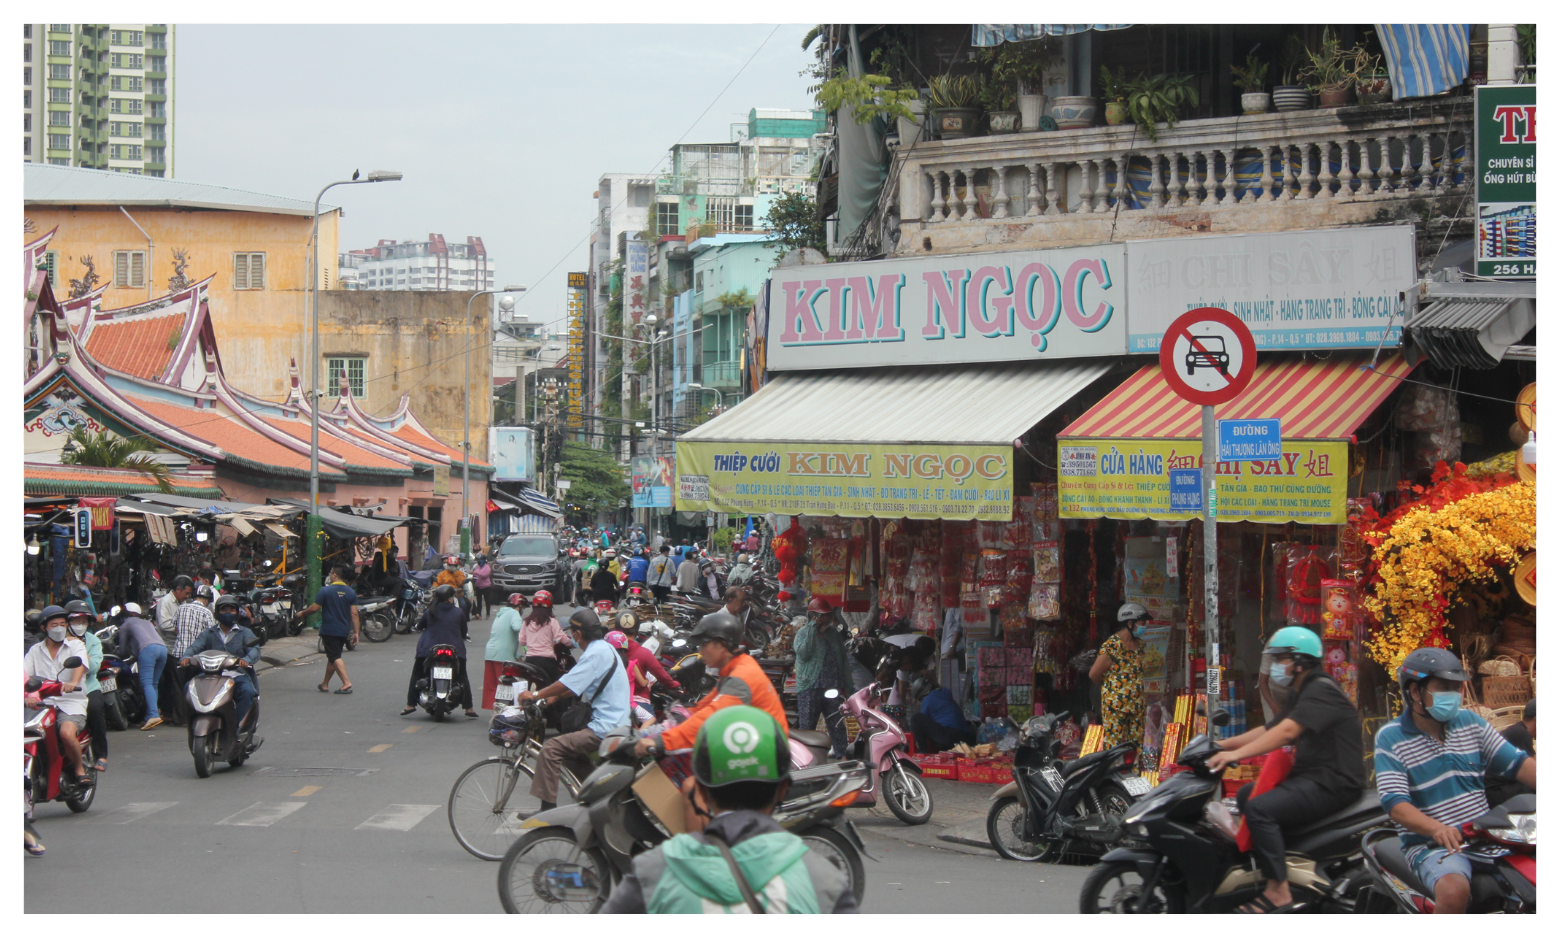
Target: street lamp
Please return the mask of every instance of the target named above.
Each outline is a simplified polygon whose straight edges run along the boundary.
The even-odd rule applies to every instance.
[[[319,430],[318,409],[321,396],[318,381],[320,354],[320,336],[318,314],[318,223],[320,202],[326,191],[335,186],[353,184],[362,184],[401,180],[404,176],[399,172],[380,170],[371,171],[366,178],[359,179],[356,169],[352,179],[330,183],[321,189],[314,202],[309,250],[309,281],[305,288],[310,292],[312,327],[311,383],[310,501],[310,514],[319,516],[318,496],[319,484]]]
[[[718,405],[720,413],[725,411],[724,394],[720,389],[707,387],[697,382],[689,382],[688,387],[698,390],[709,390],[718,395]]]
[[[510,283],[501,290],[485,290],[474,293],[469,297],[466,311],[465,378],[463,385],[463,466],[462,487],[461,552],[463,557],[469,554],[470,543],[469,482],[470,449],[469,426],[471,369],[470,357],[471,349],[471,304],[479,296],[523,292],[527,287]],[[500,309],[507,312],[513,309],[515,304],[513,296],[505,295],[498,301]]]

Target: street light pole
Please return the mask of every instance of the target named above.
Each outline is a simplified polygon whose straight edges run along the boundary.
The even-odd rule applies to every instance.
[[[460,547],[463,558],[470,555],[469,479],[471,450],[470,443],[470,430],[471,332],[471,304],[478,296],[515,293],[526,290],[524,286],[512,284],[501,290],[485,290],[474,293],[469,297],[466,312],[466,333],[463,393],[463,435],[462,516],[460,524],[461,543]],[[514,296],[502,296],[499,307],[506,311],[514,309]],[[490,333],[493,325],[490,318]],[[491,396],[491,387],[487,394]]]
[[[705,386],[697,382],[690,382],[688,386],[698,390],[709,390],[718,395],[718,405],[723,414],[725,410],[724,397],[724,392],[719,389]]]

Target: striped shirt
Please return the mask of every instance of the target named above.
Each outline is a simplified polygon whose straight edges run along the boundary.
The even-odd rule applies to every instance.
[[[180,605],[175,619],[176,627],[176,637],[174,646],[170,653],[174,660],[182,659],[203,631],[216,625],[215,615],[202,603],[192,599]]]
[[[1491,725],[1470,710],[1462,710],[1446,725],[1443,741],[1418,729],[1407,707],[1401,719],[1383,725],[1376,735],[1374,759],[1377,789],[1384,811],[1406,802],[1439,822],[1453,827],[1476,818],[1489,811],[1484,780],[1487,772],[1512,780],[1527,755],[1506,741]],[[1433,842],[1427,836],[1409,833],[1402,825],[1398,825],[1404,849]]]

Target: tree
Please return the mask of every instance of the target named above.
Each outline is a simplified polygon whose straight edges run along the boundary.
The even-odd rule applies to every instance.
[[[762,223],[762,227],[775,233],[777,244],[777,261],[790,251],[800,248],[810,247],[823,252],[828,247],[825,224],[819,204],[805,193],[792,192],[783,194],[776,198]]]
[[[115,437],[107,431],[89,433],[84,426],[73,429],[60,458],[63,464],[99,468],[136,470],[151,476],[161,492],[172,493],[172,488],[168,467],[144,454],[157,452],[157,447],[145,439],[127,439]]]
[[[599,450],[582,443],[570,441],[564,444],[558,477],[572,482],[566,498],[566,514],[571,524],[589,524],[594,522],[598,513],[618,511],[620,502],[630,497],[630,489],[624,469],[607,450]]]

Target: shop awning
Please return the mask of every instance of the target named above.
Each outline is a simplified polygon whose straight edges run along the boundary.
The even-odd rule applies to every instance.
[[[1214,409],[1217,419],[1280,419],[1281,436],[1286,439],[1348,439],[1412,369],[1398,353],[1381,355],[1375,369],[1370,369],[1371,356],[1335,354],[1328,359],[1268,358],[1259,362],[1249,386],[1233,400]],[[1057,435],[1061,438],[1201,439],[1201,408],[1180,398],[1167,384],[1158,365],[1144,367]]]
[[[528,486],[523,486],[518,493],[525,509],[553,518],[561,518],[563,513],[558,505],[534,489]]]
[[[1461,367],[1484,370],[1496,367],[1514,346],[1536,328],[1535,284],[1483,284],[1425,284],[1431,295],[1423,297],[1406,322],[1405,355],[1413,362],[1428,359],[1442,368]],[[1454,289],[1459,295],[1436,295]]]

